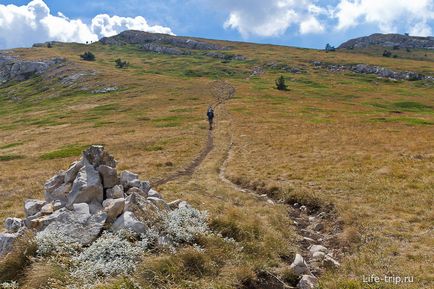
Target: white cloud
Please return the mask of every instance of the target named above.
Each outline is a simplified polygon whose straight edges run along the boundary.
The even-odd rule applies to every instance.
[[[317,33],[321,33],[324,32],[325,28],[315,17],[312,16],[300,23],[300,30],[299,30],[301,34]]]
[[[400,28],[404,27],[410,31],[414,35],[426,36],[431,34],[432,30],[428,23],[434,19],[434,5],[432,0],[367,0],[341,0],[337,6],[335,12],[335,16],[338,20],[337,29],[342,30],[354,27],[364,23],[376,25],[382,33],[392,33],[397,32]]]
[[[221,0],[215,6],[229,12],[229,16],[224,25],[225,29],[237,29],[243,37],[246,38],[252,35],[265,37],[282,35],[293,25],[300,25],[299,30],[302,34],[323,32],[325,28],[315,16],[323,14],[326,10],[313,4],[314,0],[270,0],[266,1],[260,0],[241,0],[237,1]]]
[[[131,29],[170,34],[173,34],[170,28],[157,25],[153,26],[149,25],[145,19],[140,16],[133,18],[127,17],[111,16],[104,14],[97,15],[92,20],[91,26],[78,19],[69,19],[59,11],[58,15],[52,15],[50,10],[43,0],[34,0],[25,5],[21,6],[11,5],[0,5],[0,48],[24,47],[29,46],[36,42],[43,42],[51,40],[70,42],[78,42],[95,41],[102,37],[114,35],[124,30]]]

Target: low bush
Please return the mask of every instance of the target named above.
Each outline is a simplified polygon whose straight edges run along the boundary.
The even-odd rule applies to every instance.
[[[84,54],[80,55],[80,57],[82,60],[89,61],[95,61],[96,57],[95,56],[92,52],[85,52]]]

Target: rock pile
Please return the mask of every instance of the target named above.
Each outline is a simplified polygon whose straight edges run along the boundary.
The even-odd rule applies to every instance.
[[[82,245],[88,245],[98,238],[103,230],[119,231],[126,230],[138,235],[143,233],[158,221],[161,216],[175,209],[188,206],[188,204],[179,200],[167,204],[158,192],[152,189],[149,182],[140,180],[137,174],[125,170],[119,174],[116,168],[117,162],[113,157],[105,151],[103,146],[93,145],[83,152],[82,158],[74,163],[65,171],[61,171],[46,182],[44,186],[45,200],[26,200],[24,206],[26,216],[24,220],[16,218],[7,218],[5,222],[5,232],[0,234],[0,256],[9,252],[12,248],[14,240],[20,236],[25,230],[34,230],[38,232],[60,232],[71,240]]]
[[[419,37],[406,35],[396,34],[381,34],[377,33],[369,36],[362,37],[350,40],[340,45],[338,49],[349,49],[366,48],[372,46],[395,47],[403,48],[420,49],[434,49],[434,37]]]
[[[0,85],[7,82],[12,81],[22,81],[26,80],[35,75],[40,75],[47,71],[51,67],[58,64],[62,63],[66,60],[62,58],[54,58],[49,60],[41,61],[28,61],[19,59],[11,56],[5,55],[0,55]]]

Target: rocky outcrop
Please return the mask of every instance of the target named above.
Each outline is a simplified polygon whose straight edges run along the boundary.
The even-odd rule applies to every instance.
[[[406,35],[396,34],[377,34],[372,35],[349,40],[338,47],[340,49],[349,49],[366,48],[372,46],[395,47],[401,48],[422,49],[434,49],[434,37],[418,37]]]
[[[227,49],[219,45],[203,41],[193,39],[186,37],[180,37],[166,34],[162,34],[152,33],[134,30],[129,30],[121,33],[115,36],[109,37],[105,37],[100,40],[100,43],[108,45],[123,45],[127,44],[140,45],[142,46],[150,43],[169,46],[178,48],[198,50],[222,50]]]
[[[6,55],[0,55],[0,85],[7,82],[12,81],[23,81],[28,79],[34,76],[40,75],[46,72],[50,67],[58,65],[66,61],[62,58],[55,58],[48,60],[34,61],[30,61],[18,59],[14,57]]]
[[[339,64],[332,64],[315,61],[312,63],[315,68],[321,68],[329,70],[331,72],[351,71],[360,74],[370,74],[377,75],[378,77],[390,79],[395,80],[400,80],[417,81],[419,80],[434,81],[434,77],[432,76],[424,75],[416,72],[406,71],[396,71],[383,67],[364,64],[345,65]]]
[[[140,48],[145,51],[157,53],[161,54],[174,55],[190,55],[192,51],[187,50],[179,49],[181,48],[172,47],[155,43],[147,43],[143,45]]]
[[[217,52],[209,52],[205,54],[206,56],[218,59],[229,61],[234,60],[243,61],[247,59],[245,56],[241,55],[232,54],[228,54]]]
[[[14,242],[24,230],[31,229],[39,233],[43,232],[64,235],[71,241],[85,246],[90,244],[101,235],[103,230],[119,231],[126,230],[134,234],[141,234],[162,220],[171,211],[188,205],[184,202],[166,203],[160,193],[152,189],[148,181],[141,181],[138,175],[128,171],[122,171],[118,177],[116,167],[117,163],[113,156],[106,152],[103,146],[93,145],[83,152],[82,158],[74,163],[65,171],[61,171],[47,181],[44,186],[45,192],[45,200],[25,200],[25,208],[26,218],[22,220],[17,218],[7,218],[5,222],[5,232],[0,234],[0,256],[5,254],[11,250]]]

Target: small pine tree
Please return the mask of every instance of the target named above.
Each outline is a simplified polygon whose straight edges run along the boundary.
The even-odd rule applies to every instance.
[[[129,63],[127,61],[123,61],[119,58],[115,60],[116,66],[116,67],[121,69],[124,68],[128,67]]]
[[[282,90],[283,91],[287,90],[287,86],[285,82],[285,79],[282,74],[276,81],[276,87],[278,90]]]
[[[389,50],[384,50],[383,55],[383,57],[391,57],[392,56],[392,52],[388,51]]]
[[[80,55],[81,59],[85,60],[86,61],[95,61],[95,57],[96,58],[94,54],[91,52],[85,52],[84,54]]]

